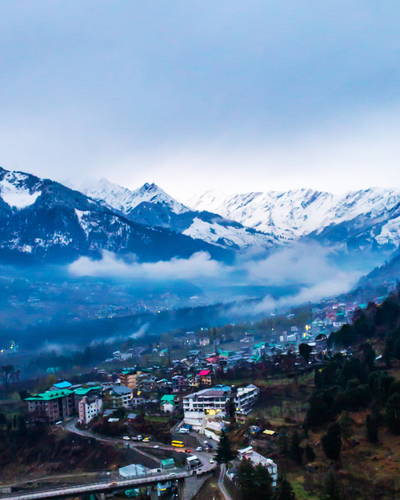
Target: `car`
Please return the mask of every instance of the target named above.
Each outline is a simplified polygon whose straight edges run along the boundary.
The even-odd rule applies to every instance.
[[[123,438],[121,439],[129,441],[130,439],[130,437],[128,436],[123,436]]]
[[[214,464],[215,463],[215,459],[213,458],[211,458],[209,462],[211,463],[209,464]]]
[[[170,477],[176,477],[176,473],[173,472],[168,475]]]
[[[142,441],[143,439],[144,438],[140,435],[139,435],[135,438],[139,441]]]
[[[114,487],[118,485],[118,483],[117,482],[113,482],[109,484],[109,487]]]
[[[145,437],[143,440],[143,442],[147,443],[150,442],[150,437]]]
[[[153,446],[153,448],[158,449],[159,448],[159,444],[158,446],[157,444]]]
[[[202,450],[202,448],[203,447],[200,446],[196,447],[196,451],[199,452],[203,451]]]
[[[191,453],[191,449],[187,449],[186,448],[185,453]]]

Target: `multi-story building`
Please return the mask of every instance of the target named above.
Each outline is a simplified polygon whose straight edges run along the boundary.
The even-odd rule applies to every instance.
[[[138,374],[137,370],[124,370],[120,373],[120,377],[121,385],[123,385],[130,388],[131,389],[136,389],[137,387],[137,378]]]
[[[122,408],[122,407],[127,408],[131,407],[132,394],[131,390],[127,387],[122,385],[123,386],[115,386],[109,387],[104,390],[108,397],[107,399],[111,402],[113,409]]]
[[[102,405],[102,399],[98,396],[91,396],[93,397],[84,396],[80,401],[78,405],[79,411],[79,422],[86,425],[95,417],[101,413]]]
[[[219,385],[209,389],[205,389],[195,393],[187,395],[183,399],[184,420],[185,424],[192,425],[195,430],[200,430],[203,426],[203,419],[207,416],[221,415],[225,412],[226,404],[231,392],[231,388],[226,386]]]
[[[67,389],[62,390],[48,391],[30,397],[25,400],[28,402],[28,410],[29,412],[35,420],[42,421],[49,424],[52,424],[75,413],[74,392]]]
[[[236,413],[244,415],[250,412],[252,407],[258,398],[260,392],[259,388],[253,385],[254,384],[250,384],[243,388],[238,388],[235,397]]]
[[[259,393],[259,389],[255,386],[251,384],[249,386],[232,391],[231,387],[220,385],[191,394],[183,397],[184,423],[193,426],[194,429],[202,431],[206,426],[206,421],[215,416],[225,416],[227,403],[230,398],[234,398],[237,414],[247,414],[258,397]]]

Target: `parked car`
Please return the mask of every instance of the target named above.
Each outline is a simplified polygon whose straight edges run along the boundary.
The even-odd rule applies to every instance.
[[[123,436],[123,438],[121,439],[129,441],[130,439],[130,437],[128,436]]]
[[[214,464],[215,463],[215,459],[213,458],[211,458],[209,462],[211,463],[209,464]]]
[[[143,440],[143,442],[147,443],[150,442],[151,438],[149,437],[145,437]]]
[[[202,447],[200,446],[199,445],[196,449],[196,451],[201,452],[202,451]]]
[[[142,441],[143,439],[144,438],[140,435],[139,435],[135,438],[139,441]]]

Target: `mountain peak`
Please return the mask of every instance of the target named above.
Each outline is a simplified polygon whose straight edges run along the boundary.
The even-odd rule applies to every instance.
[[[177,214],[187,212],[188,208],[175,200],[157,185],[153,183],[145,183],[140,189],[132,190],[110,182],[107,179],[103,178],[95,181],[93,180],[85,181],[80,190],[85,194],[93,199],[105,201],[111,207],[127,215],[137,206],[143,202],[163,205],[167,207],[173,212]]]

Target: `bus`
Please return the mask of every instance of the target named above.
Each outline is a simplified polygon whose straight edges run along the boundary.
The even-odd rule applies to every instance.
[[[173,442],[171,443],[173,447],[183,448],[184,447],[184,443],[181,441],[173,440],[175,441],[171,441]]]

